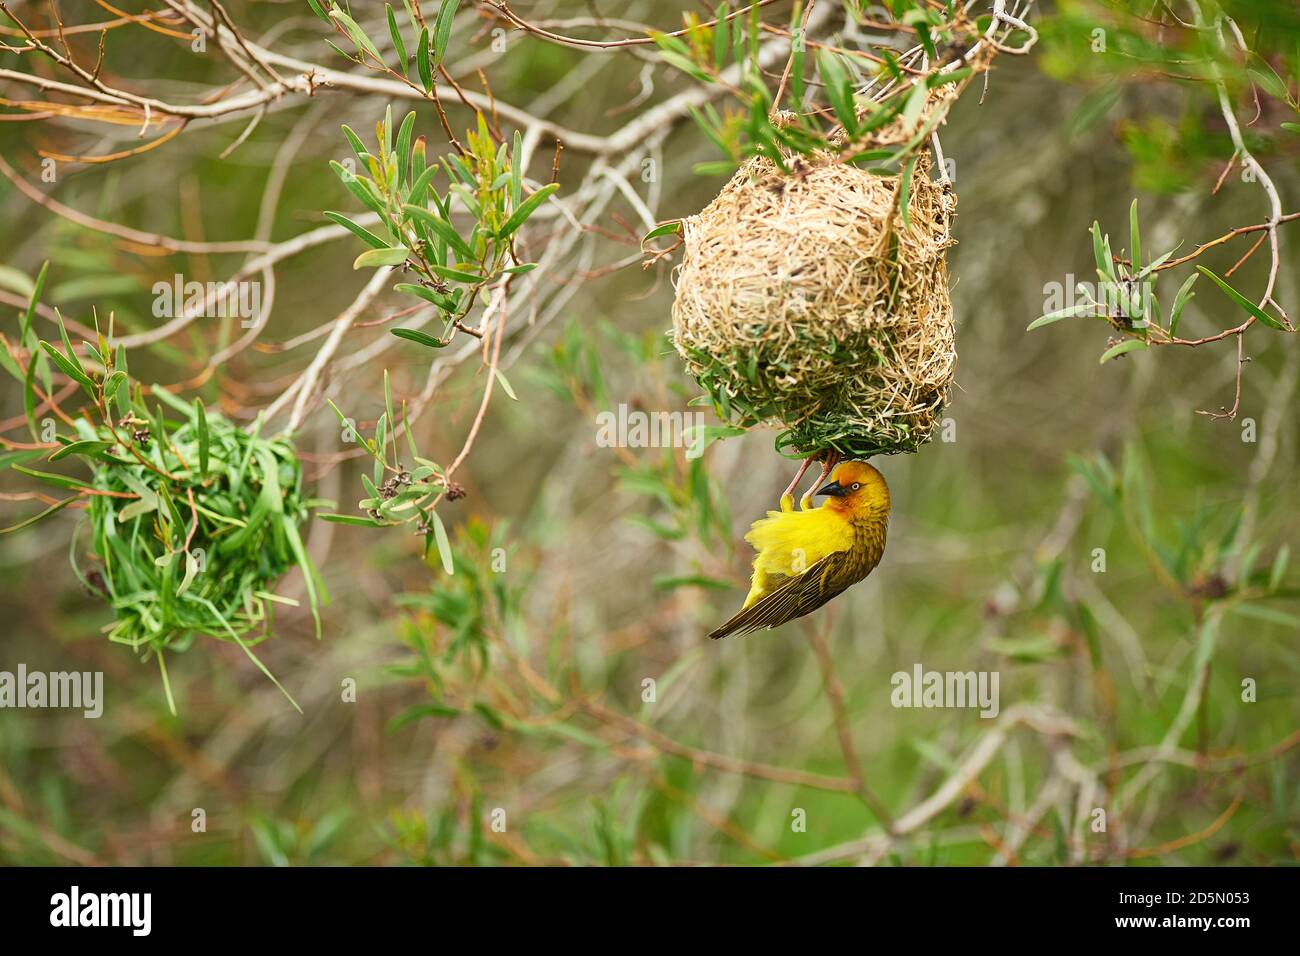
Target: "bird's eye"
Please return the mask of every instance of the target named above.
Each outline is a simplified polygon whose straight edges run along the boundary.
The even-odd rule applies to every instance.
[[[861,486],[859,482],[854,482],[851,486],[851,490],[857,491]]]

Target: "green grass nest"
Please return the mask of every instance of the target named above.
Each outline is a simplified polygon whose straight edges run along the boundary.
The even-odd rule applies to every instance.
[[[930,437],[945,408],[956,365],[951,299],[946,274],[946,250],[954,243],[950,231],[956,200],[950,186],[931,180],[929,153],[921,152],[910,172],[906,218],[902,213],[900,178],[814,157],[784,174],[764,156],[750,160],[702,212],[683,221],[684,257],[675,274],[674,344],[723,419],[744,427],[775,423],[783,427],[776,446],[804,456],[832,450],[854,458],[915,451]]]
[[[198,634],[236,643],[281,690],[285,690],[250,649],[269,636],[275,603],[298,604],[271,591],[276,581],[293,566],[300,566],[319,638],[318,604],[325,590],[298,532],[311,504],[303,498],[301,465],[288,439],[261,437],[260,420],[248,432],[197,403],[189,406],[155,386],[152,394],[183,416],[179,419],[165,419],[161,406],[148,414],[142,402],[132,402],[111,429],[104,424],[77,443],[93,469],[87,519],[91,534],[91,566],[78,567],[76,537],[72,549],[73,568],[84,584],[112,604],[117,620],[107,629],[109,639],[157,658],[173,711],[163,653],[186,650]]]

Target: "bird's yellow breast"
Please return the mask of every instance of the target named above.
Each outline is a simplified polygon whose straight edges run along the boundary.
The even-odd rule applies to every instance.
[[[761,568],[764,573],[789,576],[799,574],[828,554],[849,550],[855,541],[853,522],[846,517],[828,508],[823,507],[802,511],[769,511],[767,517],[755,522],[746,538],[758,553],[755,560],[755,570]]]

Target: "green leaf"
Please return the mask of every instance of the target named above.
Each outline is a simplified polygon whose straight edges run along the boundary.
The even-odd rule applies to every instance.
[[[856,135],[858,126],[857,108],[853,100],[853,85],[848,73],[838,55],[828,50],[819,50],[817,52],[817,72],[826,88],[826,96],[835,112],[835,117],[850,137]]]
[[[331,221],[345,228],[373,248],[380,249],[389,248],[389,243],[346,217],[336,212],[326,211],[323,216]]]
[[[395,266],[405,262],[410,253],[404,246],[367,250],[356,257],[353,264],[354,270],[370,267]]]
[[[91,398],[95,399],[95,387],[93,382],[85,373],[78,362],[71,361],[67,358],[57,349],[48,342],[41,341],[40,345],[66,376],[79,383],[89,394]]]
[[[426,199],[425,194],[434,176],[440,168],[436,163],[424,169],[414,180],[406,197],[406,202],[422,206]]]
[[[80,496],[72,496],[57,502],[39,513],[14,525],[0,529],[0,535],[21,530],[34,524],[46,517],[60,510],[80,498]]]
[[[445,57],[449,45],[452,23],[459,5],[459,0],[442,0],[434,26],[433,49],[433,67],[438,67]]]
[[[1171,338],[1175,336],[1183,310],[1190,300],[1195,297],[1192,287],[1199,277],[1199,273],[1192,273],[1184,282],[1177,292],[1171,310],[1171,314],[1168,331]]]
[[[462,283],[472,284],[481,283],[485,278],[481,275],[460,270],[453,269],[435,264],[430,264],[430,268],[434,273],[443,278]]]
[[[511,208],[517,208],[522,198],[522,180],[523,174],[522,137],[520,131],[516,130],[513,136],[510,169],[510,200]]]
[[[390,330],[393,335],[431,348],[440,349],[446,347],[449,343],[419,330],[400,328]]]
[[[210,437],[205,407],[201,399],[196,398],[194,407],[199,441],[199,465],[201,477],[206,477],[209,465],[210,445]]]
[[[1197,266],[1198,271],[1213,280],[1227,296],[1257,320],[1270,327],[1282,331],[1289,331],[1283,324],[1251,301],[1206,267],[1202,266]]]
[[[1283,544],[1276,553],[1275,558],[1270,570],[1269,581],[1269,589],[1277,589],[1282,583],[1289,560],[1289,545]]]
[[[903,129],[910,132],[912,127],[921,116],[928,98],[928,86],[924,83],[916,83],[907,98],[902,113],[902,119]]]
[[[680,233],[682,225],[681,220],[674,220],[657,226],[644,235],[641,241],[644,243],[653,239],[666,235]]]
[[[518,397],[502,371],[498,368],[493,368],[495,376],[502,388],[511,399],[515,401],[519,401]]]
[[[399,283],[394,286],[394,290],[401,293],[414,295],[437,306],[441,309],[449,312],[455,309],[456,301],[450,297],[427,287],[412,283]]]
[[[1095,306],[1091,303],[1083,303],[1050,313],[1044,315],[1035,320],[1027,327],[1026,332],[1067,318],[1082,316],[1095,316]]]
[[[416,112],[410,111],[404,118],[400,125],[396,141],[396,154],[398,161],[399,171],[404,170],[408,167],[411,154],[411,144],[414,124],[416,119]]]
[[[1149,347],[1145,341],[1138,339],[1127,339],[1115,345],[1105,351],[1099,359],[1099,364],[1103,364],[1118,356],[1131,352],[1145,350]]]
[[[498,238],[506,238],[513,234],[542,203],[559,189],[559,183],[550,183],[535,192],[516,208],[509,218],[497,232]]]
[[[475,257],[469,246],[456,230],[447,222],[425,207],[406,203],[403,207],[404,212],[430,227],[455,251],[462,261],[473,261]]]
[[[404,42],[396,22],[395,15],[391,5],[386,3],[385,6],[390,34],[396,51],[400,59],[401,67],[401,72],[405,75],[409,64],[409,60]]]
[[[1130,213],[1130,256],[1134,271],[1142,269],[1138,211],[1138,202],[1136,198],[1131,202]]]
[[[323,520],[334,523],[367,527],[382,527],[384,526],[368,517],[364,517],[334,513],[318,513],[316,517]]]
[[[33,351],[28,358],[28,365],[25,373],[23,398],[24,402],[24,410],[31,436],[36,439],[39,435],[35,417],[36,399],[35,378],[39,364],[44,361],[39,351]]]
[[[28,306],[22,318],[20,329],[19,344],[24,344],[31,326],[45,283],[50,262],[46,260],[42,265],[34,284],[29,300]]]
[[[429,32],[426,26],[421,31],[416,57],[418,73],[425,93],[429,96],[433,89],[433,80],[430,61],[429,40]]]
[[[1104,277],[1115,280],[1114,267],[1110,253],[1108,239],[1103,237],[1099,223],[1095,220],[1090,230],[1092,236],[1095,261],[1098,272]]]
[[[445,527],[436,510],[428,512],[432,522],[433,532],[436,545],[445,572],[449,575],[454,575],[454,565],[451,547]]]
[[[105,450],[112,447],[114,442],[94,440],[82,440],[73,442],[59,449],[49,456],[48,461],[53,462],[72,455],[81,455],[88,458],[96,458]]]
[[[330,165],[351,194],[369,209],[382,217],[385,211],[384,205],[362,184],[362,179],[336,161],[331,161]]]
[[[68,476],[52,473],[39,471],[19,465],[13,465],[12,469],[33,478],[55,486],[76,491],[93,490],[91,485],[83,481]]]
[[[341,10],[336,7],[331,10],[329,15],[341,24],[344,30],[357,47],[372,56],[376,62],[382,64],[383,60],[374,44],[356,22],[349,16]]]

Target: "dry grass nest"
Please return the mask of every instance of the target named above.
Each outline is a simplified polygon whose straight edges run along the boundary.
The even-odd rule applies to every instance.
[[[777,448],[810,456],[830,449],[857,458],[915,450],[928,440],[944,409],[955,370],[953,318],[945,262],[956,201],[951,185],[932,180],[929,152],[921,151],[912,173],[906,223],[902,214],[900,177],[875,174],[829,157],[793,161],[788,175],[763,156],[748,161],[704,210],[683,222],[684,256],[675,276],[674,342],[686,365],[726,419],[745,427],[771,422],[784,426]]]

